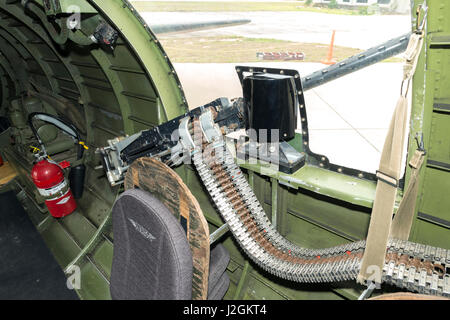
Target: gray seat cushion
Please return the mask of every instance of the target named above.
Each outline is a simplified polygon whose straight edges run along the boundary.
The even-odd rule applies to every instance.
[[[215,247],[211,249],[210,256],[210,267],[208,283],[208,297],[211,293],[214,288],[215,288],[223,274],[225,272],[230,260],[230,256],[228,252],[224,246],[219,243]]]
[[[192,299],[192,257],[189,244],[184,231],[179,223],[168,209],[157,199],[145,191],[134,189],[125,191],[117,200],[112,211],[113,220],[114,248],[110,286],[111,298],[123,300],[127,299],[150,300],[164,299],[168,300],[183,299]]]

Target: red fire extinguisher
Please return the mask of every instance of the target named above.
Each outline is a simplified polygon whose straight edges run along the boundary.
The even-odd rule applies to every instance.
[[[77,206],[67,181],[65,178],[63,170],[59,165],[46,159],[44,159],[36,163],[31,172],[31,177],[39,192],[45,199],[46,205],[51,215],[56,218],[64,217],[70,214],[75,210]]]

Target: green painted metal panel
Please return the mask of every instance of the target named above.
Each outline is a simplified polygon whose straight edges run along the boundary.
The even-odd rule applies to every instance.
[[[418,219],[415,224],[412,234],[412,238],[417,242],[438,247],[445,248],[450,248],[449,239],[449,229],[437,225],[429,222]]]
[[[350,242],[342,237],[335,234],[331,233],[325,229],[315,224],[303,219],[299,219],[295,213],[291,213],[285,217],[286,224],[285,233],[287,238],[297,243],[303,247],[312,248],[326,248],[334,246],[337,244],[342,244]]]
[[[280,214],[289,213],[293,214],[302,219],[311,222],[334,234],[339,234],[341,238],[349,240],[355,240],[364,239],[366,235],[370,217],[370,210],[356,206],[351,206],[343,202],[335,201],[329,198],[318,197],[312,193],[308,192],[289,192],[284,190],[286,200],[285,211]]]
[[[85,13],[97,13],[97,11],[88,3],[84,0],[52,0],[54,1],[49,1],[49,3],[55,2],[57,1],[59,5],[59,10],[56,12],[52,10],[51,12],[54,13],[72,13],[75,9],[72,7],[74,6],[78,7],[76,12]],[[42,0],[32,0],[34,1],[42,6],[44,1]]]
[[[420,211],[426,214],[431,215],[446,220],[450,222],[450,199],[449,195],[450,185],[450,172],[447,172],[432,168],[426,168],[423,187],[423,199],[420,207]]]
[[[441,162],[445,164],[450,164],[450,136],[449,132],[450,124],[450,113],[443,113],[433,112],[433,120],[431,136],[429,148],[429,159],[434,161]]]
[[[73,7],[74,5],[78,7],[79,8],[79,12],[84,13],[97,13],[97,11],[88,3],[84,0],[59,0],[62,12],[71,13],[73,12]]]
[[[84,247],[90,240],[95,233],[96,227],[89,222],[80,212],[81,211],[76,211],[75,213],[68,216],[64,219],[60,221],[60,222],[66,230],[67,232],[71,234],[75,241],[80,247]]]
[[[96,249],[92,256],[93,258],[101,269],[106,273],[109,278],[111,274],[112,263],[113,251],[113,245],[110,241],[104,240]]]
[[[376,183],[372,181],[357,178],[337,173],[311,165],[307,165],[292,174],[287,174],[276,171],[263,164],[243,164],[240,166],[251,171],[262,174],[269,177],[277,178],[280,183],[296,189],[300,188],[312,191],[318,194],[324,195],[348,202],[357,205],[368,207],[372,207],[375,193]]]
[[[109,283],[99,271],[92,263],[86,263],[81,267],[81,289],[77,292],[83,299],[88,300],[110,300],[111,298],[109,288]]]
[[[74,240],[61,225],[58,221],[52,219],[52,222],[45,230],[41,231],[41,234],[50,250],[51,250],[59,264],[65,267],[77,256],[81,249],[78,245]]]
[[[117,0],[90,0],[89,3],[93,4],[97,9],[108,17],[127,40],[152,80],[163,105],[167,120],[171,119],[183,113],[187,108],[185,99],[182,95],[181,86],[167,56],[159,45],[158,40],[151,33],[149,28],[143,21],[135,10],[127,1]]]

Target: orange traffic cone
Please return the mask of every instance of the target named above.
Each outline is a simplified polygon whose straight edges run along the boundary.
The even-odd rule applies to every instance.
[[[336,61],[333,57],[334,44],[335,36],[336,31],[334,30],[333,30],[331,42],[329,49],[328,55],[326,59],[321,61],[321,63],[328,65],[332,65],[336,63]]]

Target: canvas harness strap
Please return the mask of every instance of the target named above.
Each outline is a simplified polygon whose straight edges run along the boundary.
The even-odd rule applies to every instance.
[[[401,171],[403,148],[406,137],[407,116],[409,107],[407,97],[411,81],[416,69],[419,56],[423,45],[424,31],[412,33],[408,47],[405,53],[406,62],[404,68],[404,75],[402,83],[401,94],[392,118],[382,153],[377,178],[378,180],[365,251],[357,281],[362,284],[370,282],[381,283],[382,270],[384,265],[388,241],[389,237],[404,240],[408,239],[414,215],[418,188],[418,178],[420,169],[424,161],[425,151],[419,147],[410,162],[412,168],[410,181],[394,220],[392,219]]]
[[[398,210],[392,222],[390,237],[394,239],[404,240],[408,240],[413,220],[416,204],[419,182],[419,173],[424,161],[426,153],[422,150],[418,149],[409,163],[411,171],[410,181],[407,188]]]

